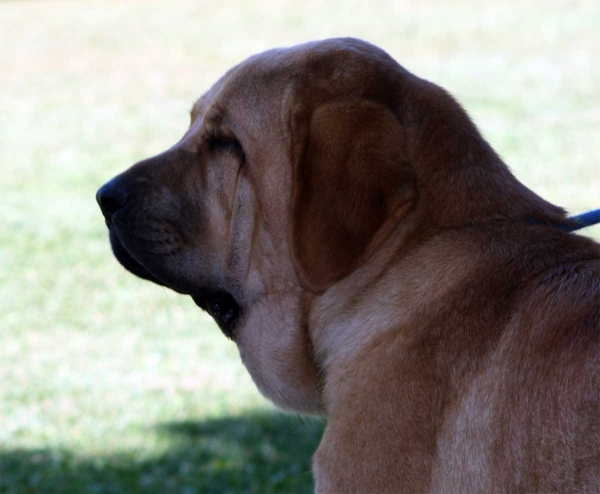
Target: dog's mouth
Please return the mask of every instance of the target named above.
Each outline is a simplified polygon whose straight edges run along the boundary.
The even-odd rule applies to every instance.
[[[133,274],[141,278],[155,283],[162,286],[169,286],[163,282],[149,271],[145,266],[132,255],[128,251],[118,237],[114,227],[107,222],[110,242],[113,252],[120,264]]]
[[[196,305],[210,314],[216,322],[226,337],[231,339],[235,339],[235,332],[242,314],[242,309],[240,305],[230,293],[224,290],[204,290],[196,294],[192,294],[192,298]]]
[[[155,275],[140,261],[130,253],[119,239],[114,226],[108,224],[110,242],[114,255],[122,266],[130,272],[138,277],[166,287],[185,295],[190,295],[197,306],[211,315],[226,337],[235,340],[235,332],[243,313],[241,304],[237,302],[233,295],[226,290],[203,288],[199,289],[181,290],[163,281]]]

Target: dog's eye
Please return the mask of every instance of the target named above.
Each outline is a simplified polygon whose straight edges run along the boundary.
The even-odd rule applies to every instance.
[[[241,145],[239,141],[235,138],[214,136],[209,136],[208,141],[209,149],[211,153],[218,152],[230,152],[234,154],[243,162],[245,161],[245,154]]]

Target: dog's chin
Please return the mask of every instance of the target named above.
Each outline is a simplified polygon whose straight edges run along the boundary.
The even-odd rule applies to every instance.
[[[236,330],[243,313],[242,306],[228,290],[209,288],[192,288],[183,290],[162,280],[156,276],[132,255],[128,251],[122,244],[114,230],[110,227],[109,232],[110,242],[114,255],[122,266],[130,272],[138,277],[166,287],[185,295],[190,295],[197,306],[210,314],[226,337],[235,340]]]

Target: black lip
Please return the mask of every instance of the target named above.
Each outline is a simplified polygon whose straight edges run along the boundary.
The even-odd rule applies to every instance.
[[[195,304],[203,310],[208,312],[208,307],[207,298],[204,296],[197,295],[193,295],[191,296]]]
[[[141,278],[155,283],[162,286],[166,286],[166,285],[141,264],[135,257],[130,254],[119,239],[114,226],[109,225],[109,238],[114,255],[122,266],[133,274]]]

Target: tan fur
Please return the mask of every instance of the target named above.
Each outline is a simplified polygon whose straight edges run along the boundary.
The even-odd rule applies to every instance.
[[[214,286],[231,293],[244,312],[232,334],[245,364],[261,392],[282,408],[327,416],[327,429],[313,461],[317,492],[600,492],[600,247],[591,240],[561,231],[556,225],[568,223],[562,210],[544,201],[515,179],[459,106],[444,90],[409,73],[381,50],[359,40],[337,39],[266,52],[231,69],[193,108],[191,126],[181,141],[165,154],[137,165],[118,178],[121,182],[158,184],[135,197],[154,197],[143,213],[114,215],[115,254],[135,259],[132,272],[191,295]],[[162,258],[149,233],[128,244],[131,232],[169,232],[159,245],[168,245],[170,256]],[[213,134],[237,140],[244,152],[210,149]],[[143,219],[150,207],[152,222]]]

